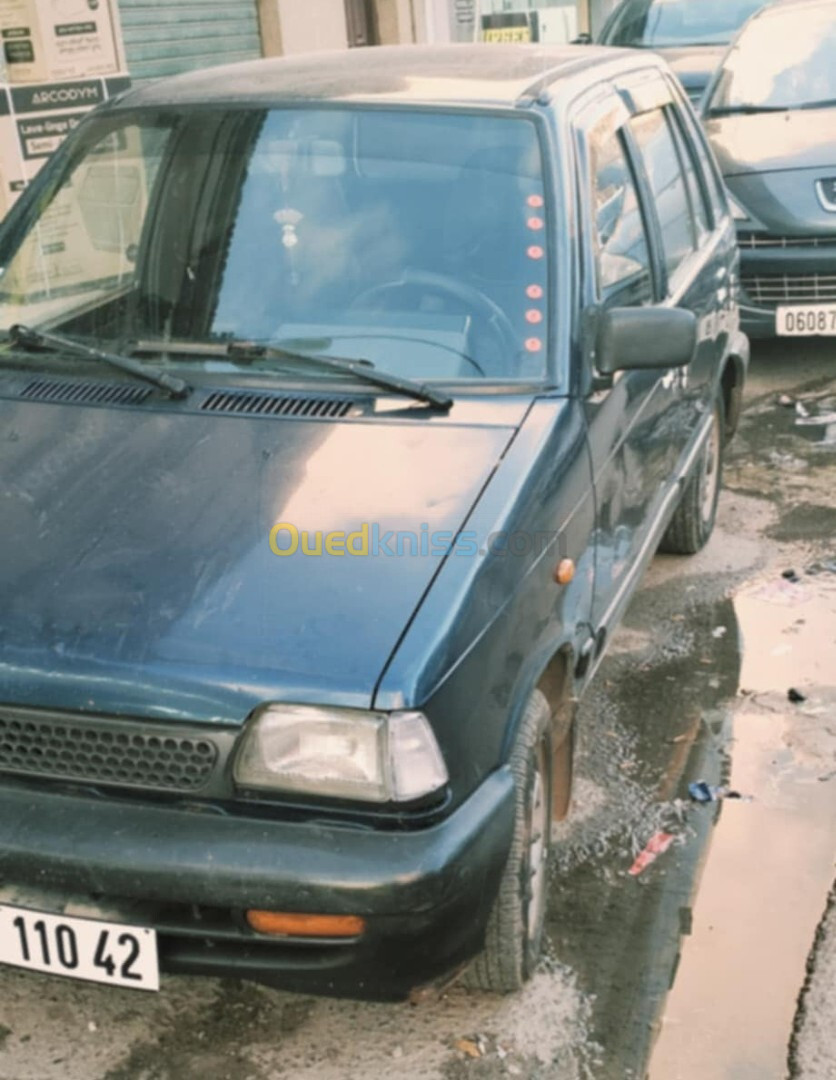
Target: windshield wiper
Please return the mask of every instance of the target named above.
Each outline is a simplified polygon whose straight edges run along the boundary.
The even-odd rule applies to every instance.
[[[223,356],[241,364],[250,364],[260,360],[271,360],[313,363],[323,368],[343,374],[347,373],[372,385],[423,401],[435,408],[444,411],[449,410],[453,403],[452,399],[424,384],[376,369],[370,361],[363,359],[352,359],[292,349],[256,341],[230,339],[205,343],[193,342],[158,342],[142,341],[137,343],[137,351],[150,351]]]
[[[228,344],[229,355],[243,360],[247,357],[310,362],[332,371],[351,374],[363,381],[425,402],[434,408],[444,411],[449,410],[453,403],[451,398],[422,383],[377,370],[369,360],[358,360],[288,349],[281,346],[233,341]]]
[[[829,108],[836,107],[836,98],[830,98],[817,101],[807,102],[793,107],[802,110],[810,110],[822,108]]]
[[[708,111],[708,117],[735,115],[750,115],[764,113],[784,112],[791,111],[795,106],[760,105],[750,104],[745,105],[723,106],[711,107]]]
[[[629,48],[638,48],[653,51],[661,49],[672,49],[687,50],[691,48],[714,47],[721,47],[728,43],[720,42],[692,41],[645,42],[646,41],[629,43]]]
[[[773,112],[791,112],[836,107],[836,98],[817,101],[780,105],[747,105],[718,107],[709,109],[708,116],[716,116],[738,114],[751,114]]]
[[[46,347],[50,349],[63,350],[106,364],[128,374],[157,386],[167,392],[170,397],[177,399],[185,397],[192,388],[182,379],[163,372],[152,371],[139,362],[128,357],[108,352],[85,344],[77,339],[56,333],[43,331],[20,324],[14,324],[9,331],[9,338],[16,347],[31,351]]]

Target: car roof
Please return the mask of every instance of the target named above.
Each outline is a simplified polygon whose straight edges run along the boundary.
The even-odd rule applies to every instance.
[[[798,8],[830,8],[836,11],[836,2],[833,0],[772,0],[772,2],[759,9],[752,17],[751,21],[782,11],[786,11],[787,7]]]
[[[435,46],[380,46],[251,61],[201,70],[138,85],[118,98],[120,108],[190,104],[274,104],[302,102],[353,102],[513,106],[536,98],[552,83],[631,55],[628,51],[588,45],[560,46],[475,44]]]
[[[777,4],[774,0],[772,4],[766,5],[771,9],[776,7],[780,8],[790,5],[820,7],[834,7],[834,0],[778,0]],[[765,11],[765,7],[756,12],[759,15]]]
[[[788,9],[793,10],[800,9],[801,14],[805,10],[830,9],[836,19],[836,0],[772,0],[755,12],[743,26],[737,38],[733,43],[728,55],[734,52],[734,47],[744,40],[747,29],[753,25],[767,21],[786,13]],[[727,56],[722,63],[726,63]]]

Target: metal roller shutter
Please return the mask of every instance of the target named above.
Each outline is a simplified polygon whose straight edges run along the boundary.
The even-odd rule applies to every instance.
[[[194,69],[262,56],[256,0],[118,0],[129,73],[134,80],[173,74]]]

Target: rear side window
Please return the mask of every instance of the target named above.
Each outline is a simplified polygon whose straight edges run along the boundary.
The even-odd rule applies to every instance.
[[[710,155],[702,129],[689,109],[679,108],[678,116],[687,134],[689,144],[699,164],[705,189],[711,209],[714,225],[717,225],[728,212],[725,196],[716,166]],[[680,94],[680,101],[684,97]]]
[[[604,302],[630,305],[648,303],[654,298],[649,247],[635,184],[620,135],[610,129],[605,133],[593,134],[590,140],[590,165],[592,177],[595,251],[599,294]]]
[[[679,155],[680,161],[685,177],[692,209],[692,213],[696,229],[698,242],[702,243],[710,231],[710,218],[705,196],[699,177],[699,166],[686,139],[681,125],[676,114],[678,110],[671,106],[666,108],[665,112],[671,125]]]
[[[670,280],[685,260],[696,250],[697,242],[687,188],[672,130],[663,110],[657,109],[632,118],[629,122],[645,167],[661,229],[665,266]]]

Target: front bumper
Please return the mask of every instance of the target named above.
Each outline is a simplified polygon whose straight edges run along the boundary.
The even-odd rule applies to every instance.
[[[510,845],[514,808],[512,775],[503,767],[485,780],[471,797],[440,823],[415,831],[385,831],[320,822],[289,822],[203,812],[170,805],[42,791],[10,783],[0,786],[0,899],[5,902],[150,926],[157,930],[162,971],[245,977],[290,990],[383,1000],[400,999],[462,965],[479,951]],[[364,935],[348,941],[269,938],[250,931],[243,917],[247,908],[365,916],[368,925]]]
[[[759,307],[752,305],[745,293],[741,296],[740,309],[740,325],[748,337],[752,339],[762,339],[776,336],[776,320],[774,308]]]
[[[761,338],[775,336],[775,310],[780,305],[798,305],[836,302],[836,236],[818,242],[815,238],[795,237],[768,237],[751,239],[741,237],[741,290],[740,303],[741,327],[749,337]]]

